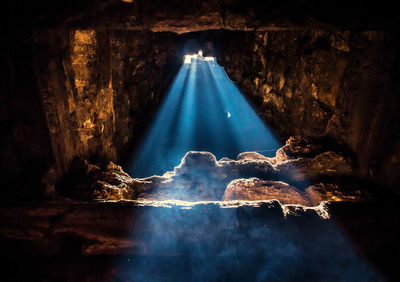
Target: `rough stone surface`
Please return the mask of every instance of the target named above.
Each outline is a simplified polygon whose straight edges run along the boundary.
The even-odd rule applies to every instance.
[[[353,183],[345,184],[352,175],[352,164],[339,154],[331,151],[319,153],[324,150],[316,145],[305,143],[305,148],[317,148],[317,152],[306,151],[308,156],[316,156],[312,158],[290,158],[287,154],[283,161],[278,161],[283,150],[294,152],[296,148],[291,148],[293,141],[301,137],[291,137],[285,146],[277,151],[276,158],[268,158],[254,152],[246,152],[239,154],[237,160],[226,159],[216,160],[215,156],[208,152],[191,151],[186,154],[179,165],[175,169],[160,176],[153,176],[145,178],[132,178],[123,171],[121,167],[111,163],[107,165],[94,165],[84,161],[76,160],[68,178],[74,180],[63,184],[64,188],[59,188],[61,195],[80,200],[91,200],[95,199],[108,200],[176,200],[193,201],[216,200],[263,200],[276,199],[285,204],[299,204],[307,206],[314,206],[325,200],[332,201],[350,199],[356,201],[366,200],[368,193],[359,188]],[[347,188],[340,192],[342,186]]]
[[[291,2],[207,1],[90,1],[47,3],[40,1],[19,5],[13,2],[2,9],[7,30],[1,35],[8,43],[2,46],[1,122],[5,133],[1,151],[5,186],[35,186],[35,194],[40,190],[40,178],[55,169],[59,178],[67,171],[72,158],[77,157],[99,161],[111,161],[122,163],[140,141],[145,129],[150,123],[186,52],[201,48],[209,55],[215,55],[261,116],[284,138],[293,135],[329,136],[336,143],[343,142],[356,157],[357,174],[398,189],[399,159],[399,106],[398,89],[399,43],[394,29],[399,19],[390,5],[355,4],[338,0],[327,8],[311,1]],[[190,47],[184,44],[194,39],[196,43]],[[343,17],[330,17],[332,13]]]
[[[275,168],[279,171],[281,177],[286,180],[295,182],[304,181],[310,181],[312,182],[324,177],[340,177],[351,176],[353,171],[353,167],[351,163],[342,156],[334,152],[329,151],[318,155],[313,158],[305,158],[289,159],[275,164]]]
[[[67,170],[72,159],[78,157],[87,159],[121,161],[140,138],[146,126],[150,121],[166,87],[172,79],[173,73],[165,73],[166,61],[175,55],[169,49],[174,49],[174,44],[161,45],[159,41],[162,37],[171,42],[170,36],[164,35],[156,38],[154,34],[147,33],[125,32],[110,33],[88,29],[84,30],[72,30],[61,33],[46,33],[37,38],[35,63],[40,91],[52,142],[52,148],[56,158],[56,167],[61,174]],[[49,41],[50,36],[53,40]]]
[[[391,63],[399,60],[391,46],[397,46],[393,34],[382,31],[368,31],[364,32],[311,30],[313,31],[271,31],[251,33],[233,33],[221,40],[221,55],[218,60],[225,68],[228,74],[252,100],[258,111],[281,136],[297,135],[330,137],[337,143],[344,143],[355,155],[358,162],[357,173],[363,177],[371,178],[393,186],[396,180],[387,175],[385,171],[390,166],[394,174],[398,175],[397,157],[399,132],[397,111],[392,111],[400,105],[398,97],[395,92],[398,87],[398,72],[395,66],[389,71]],[[237,40],[253,43],[239,46],[233,43]],[[378,163],[385,164],[384,169]]]
[[[74,26],[78,25],[95,26],[116,30],[127,29],[135,30],[140,29],[159,31],[185,32],[208,29],[215,29],[250,30],[304,28],[327,27],[365,29],[376,29],[393,25],[397,20],[393,2],[385,0],[379,5],[374,2],[363,2],[361,7],[360,2],[339,0],[322,5],[312,0],[306,0],[294,3],[288,0],[278,1],[213,0],[205,2],[200,0],[168,0],[140,1],[126,0],[122,1],[110,0],[86,0],[54,3],[50,5],[47,1],[40,0],[34,3],[26,2],[24,6],[17,5],[11,1],[4,9],[4,18],[9,19],[12,23],[29,24],[35,27],[47,28],[61,25]]]
[[[298,189],[283,182],[277,181],[266,181],[260,180],[256,178],[251,178],[249,179],[237,179],[229,183],[226,189],[222,200],[226,201],[233,200],[269,200],[274,199],[278,200],[282,204],[297,204],[307,206],[311,204],[308,200]]]
[[[346,192],[344,188],[334,184],[330,184],[318,183],[320,184],[315,184],[308,187],[304,191],[312,205],[317,205],[323,201],[334,202],[338,202],[342,201],[349,202],[359,202],[363,197],[365,201],[366,200],[371,200],[371,197],[362,192],[358,190],[348,191]]]
[[[291,158],[308,157],[313,157],[318,154],[323,152],[324,148],[325,150],[322,140],[313,140],[313,138],[301,136],[292,136],[287,140],[285,145],[281,148],[279,148],[276,154],[276,161],[283,161]]]
[[[399,129],[387,127],[388,121],[397,118],[396,111],[388,109],[380,120],[374,113],[391,101],[395,110],[396,96],[391,94],[393,79],[386,75],[393,49],[384,50],[393,40],[390,34],[380,31],[361,33],[349,31],[300,30],[255,32],[211,31],[197,34],[181,35],[140,31],[120,31],[112,33],[93,29],[68,29],[38,35],[37,40],[38,47],[36,69],[56,161],[60,171],[67,170],[69,162],[75,157],[100,159],[121,162],[138,143],[147,126],[151,121],[181,61],[180,48],[193,52],[195,48],[185,46],[186,40],[197,40],[206,53],[216,56],[229,75],[252,101],[259,114],[282,136],[297,134],[304,136],[324,137],[341,146],[346,148],[346,153],[355,154],[355,174],[379,180],[383,172],[375,164],[385,162],[389,170],[396,170],[396,158],[387,156],[396,155],[396,138],[390,137]],[[281,149],[277,160],[284,160],[286,155],[311,158],[321,149],[317,142],[304,142],[300,138],[291,141],[290,147]],[[390,184],[397,180],[389,177],[385,181]],[[303,147],[307,144],[314,144],[315,148]],[[48,37],[55,36],[56,40],[49,42]],[[355,62],[369,62],[361,66]],[[369,89],[378,89],[379,95]],[[379,146],[385,142],[389,142],[387,146]],[[366,45],[369,51],[363,50]]]

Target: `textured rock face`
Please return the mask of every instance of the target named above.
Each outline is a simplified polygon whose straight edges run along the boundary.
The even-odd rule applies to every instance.
[[[389,107],[384,115],[379,116],[379,111],[385,111],[389,102],[398,105],[390,86],[393,80],[385,74],[388,70],[384,62],[393,57],[392,49],[384,47],[392,40],[388,33],[376,31],[363,33],[346,31],[303,31],[299,30],[254,32],[238,32],[216,31],[191,36],[140,31],[125,31],[109,32],[98,30],[84,30],[68,29],[37,36],[36,70],[57,164],[59,171],[66,171],[73,157],[102,159],[120,162],[139,141],[146,127],[150,122],[182,60],[180,52],[185,41],[191,38],[206,37],[202,40],[206,53],[215,54],[230,76],[252,100],[259,114],[282,136],[296,134],[314,136],[328,136],[336,142],[341,142],[357,155],[359,169],[357,173],[377,179],[386,173],[373,164],[386,161],[386,169],[394,171],[398,168],[396,155],[397,146],[394,138],[388,138],[398,131],[397,127],[388,127],[387,122],[398,117]],[[387,177],[385,183],[392,184],[397,180]],[[58,38],[53,42],[47,41],[50,35]],[[300,145],[301,150],[308,150]],[[385,141],[388,145],[381,147]]]
[[[313,30],[314,31],[273,31],[249,33],[236,33],[224,38],[221,49],[223,53],[220,59],[230,77],[239,84],[244,93],[249,94],[261,115],[282,135],[330,136],[337,142],[344,142],[358,157],[359,173],[363,176],[379,179],[392,186],[397,180],[390,177],[383,179],[389,166],[398,174],[398,140],[399,128],[391,123],[398,123],[398,116],[393,109],[399,107],[398,95],[393,94],[398,88],[395,65],[389,72],[389,65],[398,60],[392,48],[397,44],[392,35],[381,31],[358,32],[344,31],[333,32]],[[239,46],[233,43],[238,40],[253,43]],[[375,165],[378,163],[385,163],[384,169]]]
[[[18,111],[3,111],[2,118],[6,134],[2,151],[5,168],[10,162],[6,185],[18,180],[20,176],[34,170],[36,185],[54,160],[54,167],[49,171],[57,171],[59,177],[67,170],[73,157],[122,163],[139,142],[156,111],[181,62],[185,51],[195,51],[183,43],[195,39],[202,43],[197,45],[210,55],[215,55],[230,76],[253,103],[259,114],[284,138],[295,134],[330,137],[336,142],[343,141],[358,158],[357,173],[396,188],[398,184],[399,152],[398,87],[398,41],[389,27],[395,26],[398,17],[392,17],[390,5],[371,6],[363,3],[363,9],[346,1],[338,1],[328,9],[311,1],[295,3],[262,1],[195,1],[74,1],[74,5],[59,2],[60,7],[36,2],[20,8],[10,4],[10,24],[17,26],[9,32],[21,38],[5,35],[11,43],[2,55],[6,62],[2,79],[2,103]],[[18,105],[21,99],[33,106],[28,110]],[[330,13],[335,11],[349,16],[331,17]],[[23,94],[20,98],[12,95],[10,90]],[[34,136],[30,145],[26,145],[29,138],[21,135]],[[23,91],[19,85],[30,85]],[[21,57],[21,53],[33,55]]]
[[[280,204],[297,204],[306,206],[311,204],[306,197],[294,187],[291,186],[283,182],[275,181],[264,181],[257,179],[251,178],[249,179],[240,179],[230,182],[225,191],[223,198],[224,201],[235,200],[262,200],[279,199]]]
[[[226,159],[216,160],[215,156],[208,152],[191,151],[186,154],[179,165],[173,171],[167,172],[161,176],[153,176],[145,178],[132,178],[123,171],[121,167],[111,163],[107,165],[95,165],[89,164],[85,161],[76,161],[74,167],[75,172],[70,174],[68,178],[76,180],[65,184],[66,190],[58,189],[65,196],[80,200],[146,200],[220,201],[237,200],[251,201],[276,199],[283,204],[296,204],[308,206],[315,206],[324,201],[362,201],[371,198],[365,190],[355,186],[349,178],[352,174],[352,163],[347,160],[337,153],[330,151],[320,153],[324,150],[320,148],[316,153],[306,149],[308,155],[313,157],[288,157],[283,160],[278,159],[282,156],[277,153],[276,158],[268,158],[254,152],[247,152],[239,154],[237,160]],[[308,143],[299,137],[291,137],[285,146],[278,151],[294,152],[298,149],[297,144],[302,141],[307,149],[319,146]]]
[[[144,1],[125,0],[121,1],[113,0],[74,0],[67,2],[48,3],[48,1],[39,0],[34,3],[28,1],[21,6],[12,1],[5,1],[4,18],[14,23],[43,27],[52,27],[63,24],[73,26],[79,25],[98,26],[102,28],[140,30],[171,31],[178,33],[209,29],[256,30],[269,29],[306,28],[334,26],[340,28],[352,28],[359,29],[388,27],[398,22],[394,3],[388,0],[383,0],[379,6],[374,2],[365,2],[351,1],[339,0],[322,4],[314,0],[306,0],[295,3],[289,0],[275,1],[211,0],[206,2],[198,0],[156,0],[148,2]]]
[[[351,164],[342,156],[330,151],[322,153],[311,159],[307,158],[290,159],[276,164],[276,169],[281,173],[281,177],[288,180],[293,182],[310,181],[314,181],[323,175],[324,176],[351,176],[353,171]]]
[[[161,46],[159,40],[165,36],[167,41],[171,42],[170,36],[164,35],[157,37],[148,33],[126,32],[108,33],[89,29],[87,30],[72,30],[65,33],[45,33],[37,38],[36,58],[35,63],[40,90],[55,155],[57,168],[60,173],[67,171],[71,160],[75,157],[120,161],[128,150],[138,141],[145,127],[151,119],[166,88],[173,76],[174,64],[171,65],[172,73],[165,73],[166,61],[176,54],[169,50],[176,48],[173,43]],[[48,36],[53,36],[54,40],[49,42]]]

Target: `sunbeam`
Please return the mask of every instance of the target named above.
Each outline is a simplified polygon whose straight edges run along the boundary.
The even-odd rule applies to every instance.
[[[163,174],[178,164],[187,151],[207,151],[213,153],[218,159],[223,157],[234,158],[240,153],[246,151],[256,151],[268,156],[273,155],[280,144],[262,121],[227,75],[222,67],[218,65],[213,57],[203,57],[201,51],[197,54],[184,56],[184,62],[167,94],[164,102],[133,160],[130,170],[131,175],[138,177]]]

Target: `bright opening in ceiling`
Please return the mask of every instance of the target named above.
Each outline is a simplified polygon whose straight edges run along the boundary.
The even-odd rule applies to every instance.
[[[250,151],[273,157],[280,144],[250,105],[236,86],[229,78],[225,72],[224,68],[215,63],[215,57],[204,57],[201,50],[196,54],[189,54],[184,57],[184,61],[159,110],[157,116],[137,152],[130,168],[130,174],[136,177],[145,177],[155,175],[162,175],[168,171],[173,171],[174,167],[178,166],[185,154],[190,151],[201,151],[210,152],[218,160],[224,157],[235,160],[240,153]]]
[[[206,61],[211,63],[209,64],[214,67],[215,59],[216,58],[208,56],[204,57],[203,58],[203,54],[202,50],[199,50],[197,54],[187,55],[184,56],[184,64],[192,64],[201,63],[202,61]]]

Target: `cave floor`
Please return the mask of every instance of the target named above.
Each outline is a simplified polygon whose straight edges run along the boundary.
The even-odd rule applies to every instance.
[[[399,234],[395,227],[400,220],[394,199],[392,202],[373,201],[365,202],[326,202],[313,208],[296,205],[282,205],[276,201],[245,201],[189,203],[180,201],[117,201],[99,202],[51,201],[43,202],[3,201],[1,205],[0,236],[3,249],[0,260],[4,270],[4,281],[203,281],[291,281],[295,280],[320,281],[379,281],[396,277],[395,261],[391,258],[400,250],[397,241]]]

